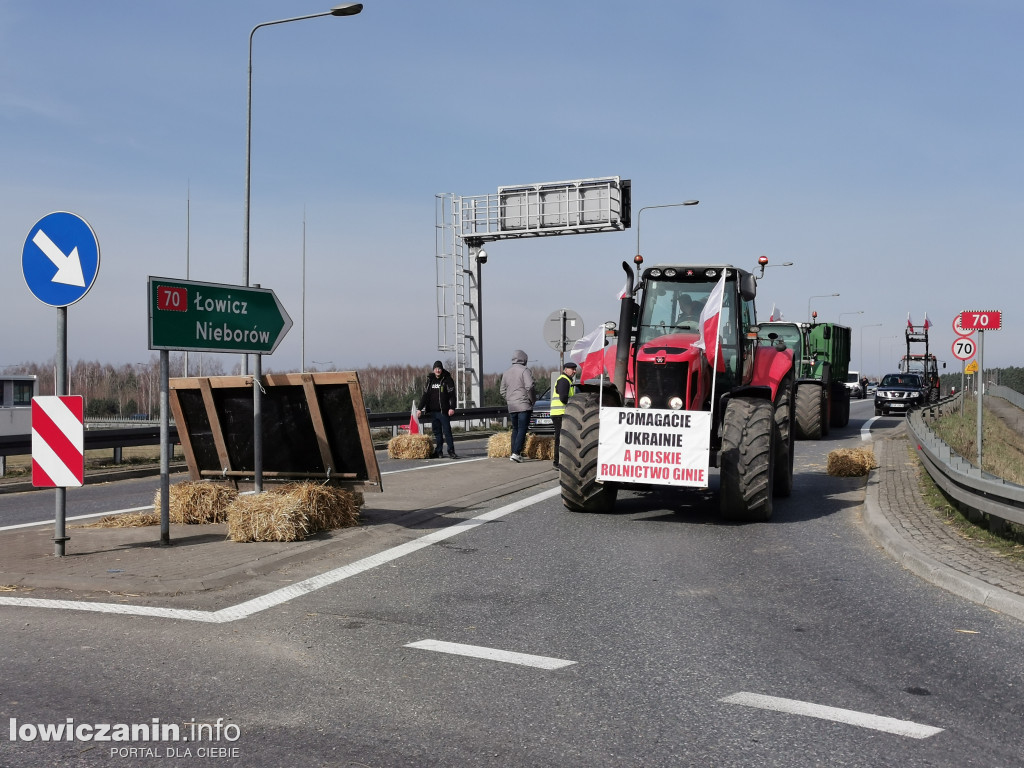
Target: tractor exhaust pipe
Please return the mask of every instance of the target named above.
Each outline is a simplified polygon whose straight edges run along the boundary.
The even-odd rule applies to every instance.
[[[626,282],[620,308],[617,338],[617,344],[613,382],[624,404],[626,395],[626,380],[629,355],[632,338],[634,276],[629,264],[623,260],[622,265],[626,275]]]

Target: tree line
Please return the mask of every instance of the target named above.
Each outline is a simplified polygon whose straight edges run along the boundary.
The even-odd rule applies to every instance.
[[[68,386],[71,394],[84,396],[86,418],[159,418],[160,365],[158,356],[154,355],[148,363],[125,363],[118,366],[108,363],[80,360],[68,364]],[[346,370],[356,370],[366,407],[372,412],[400,412],[409,410],[413,401],[418,402],[431,367],[429,362],[419,366],[396,364],[349,369],[311,367],[308,372]],[[230,370],[225,370],[223,355],[190,353],[187,372],[192,376],[239,375],[241,364],[232,361]],[[3,367],[6,373],[35,375],[38,380],[38,395],[48,395],[55,391],[56,363],[52,360],[42,363],[25,363]],[[501,373],[484,374],[483,385],[483,406],[499,406],[505,404],[499,393]],[[530,367],[536,381],[538,396],[544,394],[553,368]],[[171,377],[185,376],[185,356],[181,353],[169,353],[169,372]],[[455,366],[449,361],[445,365],[450,370]],[[275,373],[272,369],[264,368],[264,373]],[[237,354],[228,358],[238,360]]]

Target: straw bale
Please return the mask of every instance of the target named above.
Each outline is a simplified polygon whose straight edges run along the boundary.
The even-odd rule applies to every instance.
[[[230,504],[238,495],[237,490],[228,486],[210,482],[189,482],[172,485],[169,489],[169,521],[174,524],[198,524],[221,523],[227,521],[227,510]],[[155,492],[154,510],[158,518],[161,510],[160,491]]]
[[[830,452],[827,458],[827,473],[832,476],[847,477],[865,476],[872,469],[878,466],[871,448],[865,447],[854,449],[837,449]]]
[[[395,459],[419,459],[430,458],[434,451],[434,442],[430,436],[420,434],[412,435],[405,434],[393,437],[388,443],[388,457]]]
[[[552,460],[554,456],[554,436],[540,436],[532,433],[528,433],[526,439],[524,450],[524,455],[528,458],[533,459]]]
[[[502,431],[491,435],[488,440],[487,453],[488,457],[495,458],[508,458],[511,454],[511,432],[507,431]]]
[[[267,493],[238,496],[228,508],[228,538],[236,542],[269,541],[289,542],[302,540],[321,531],[359,525],[358,503],[362,501],[361,495],[341,489],[314,483],[293,483]]]

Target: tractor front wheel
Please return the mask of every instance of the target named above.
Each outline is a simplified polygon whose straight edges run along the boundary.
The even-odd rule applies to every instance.
[[[774,406],[770,401],[756,398],[734,398],[729,400],[723,418],[720,458],[720,512],[723,519],[746,522],[769,521],[773,511],[773,497],[776,427],[774,420]]]
[[[802,440],[820,440],[824,434],[823,425],[827,422],[826,403],[823,386],[815,383],[802,383],[797,385],[795,397],[795,416],[796,438]]]
[[[614,508],[618,491],[614,483],[597,483],[599,425],[599,403],[597,394],[588,392],[574,395],[566,406],[561,428],[559,458],[561,493],[564,506],[571,511],[582,512],[608,512]]]

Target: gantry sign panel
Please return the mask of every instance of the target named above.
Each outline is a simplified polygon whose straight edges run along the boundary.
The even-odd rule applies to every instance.
[[[500,186],[496,194],[458,198],[457,235],[467,241],[484,242],[522,237],[620,231],[629,228],[631,213],[631,182],[617,177],[607,177],[524,185]]]

